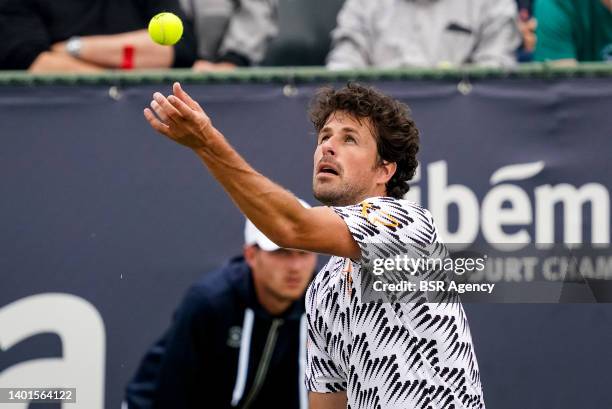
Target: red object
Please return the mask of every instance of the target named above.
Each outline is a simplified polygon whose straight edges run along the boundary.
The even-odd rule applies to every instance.
[[[128,70],[133,69],[134,67],[134,46],[130,45],[129,45],[123,47],[123,56],[121,65],[121,69]]]

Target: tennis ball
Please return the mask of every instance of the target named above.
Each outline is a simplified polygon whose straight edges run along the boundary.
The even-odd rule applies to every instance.
[[[179,41],[183,33],[183,25],[181,19],[174,14],[167,12],[163,12],[154,16],[150,21],[148,28],[149,34],[153,41],[161,45],[174,45]]]

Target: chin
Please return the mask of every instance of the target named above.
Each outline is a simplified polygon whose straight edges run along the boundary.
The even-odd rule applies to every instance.
[[[317,187],[314,187],[313,194],[315,198],[325,205],[330,206],[336,205],[340,200],[339,196],[336,190]]]
[[[294,302],[300,299],[304,294],[306,290],[306,288],[302,288],[304,289],[288,289],[282,293],[282,296],[286,299],[292,302]]]

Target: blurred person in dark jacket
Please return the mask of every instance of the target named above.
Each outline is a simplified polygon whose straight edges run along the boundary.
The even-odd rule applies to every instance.
[[[190,67],[196,59],[196,43],[191,26],[186,21],[183,37],[176,45],[171,47],[155,44],[149,37],[147,30],[149,20],[158,13],[164,11],[172,12],[185,19],[177,0],[65,0],[57,1],[35,0],[3,0],[0,5],[0,69],[27,70],[34,73],[51,72],[97,72],[107,69]]]
[[[127,387],[123,409],[180,409],[211,408],[220,409],[236,407],[256,409],[260,408],[307,409],[307,395],[304,378],[306,346],[306,327],[304,293],[312,277],[316,262],[314,253],[279,248],[258,230],[250,221],[245,225],[245,245],[242,257],[236,257],[220,269],[205,275],[203,279],[191,287],[175,314],[172,325],[159,341],[147,352],[135,376]]]

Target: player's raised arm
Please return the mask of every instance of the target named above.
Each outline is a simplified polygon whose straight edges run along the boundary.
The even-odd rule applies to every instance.
[[[192,149],[203,161],[212,174],[224,188],[243,213],[265,234],[281,247],[300,249],[346,257],[359,258],[360,250],[342,219],[329,207],[303,208],[294,195],[253,169],[231,146],[224,137],[213,125],[211,120],[199,104],[184,91],[176,82],[173,87],[174,94],[166,97],[156,92],[150,108],[145,109],[144,115],[154,129],[176,142]]]

